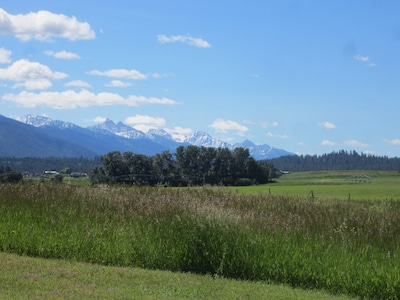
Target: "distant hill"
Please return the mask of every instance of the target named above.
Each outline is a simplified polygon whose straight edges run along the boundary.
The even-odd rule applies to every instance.
[[[276,158],[281,156],[294,154],[282,149],[277,149],[265,144],[257,145],[249,141],[232,145],[219,140],[204,132],[195,132],[188,136],[184,136],[167,132],[161,129],[153,130],[145,133],[135,129],[121,122],[116,123],[109,119],[100,124],[84,128],[71,123],[59,120],[53,120],[44,116],[28,115],[14,120],[2,116],[0,139],[2,143],[0,150],[0,156],[10,156],[21,157],[25,156],[40,157],[50,156],[63,157],[91,157],[103,155],[111,151],[117,151],[124,152],[129,151],[151,156],[166,150],[174,152],[178,146],[194,145],[208,147],[225,147],[232,149],[239,147],[249,148],[251,156],[258,160]]]
[[[51,136],[43,132],[38,128],[17,121],[0,115],[0,156],[7,156],[22,157],[26,156],[47,157],[51,156],[74,157],[80,156],[89,157],[93,157],[97,154],[75,143],[73,143],[59,136],[60,137]]]

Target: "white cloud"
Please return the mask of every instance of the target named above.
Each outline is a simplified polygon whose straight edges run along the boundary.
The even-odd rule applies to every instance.
[[[67,87],[74,87],[87,88],[91,88],[92,86],[88,83],[84,81],[80,80],[75,80],[70,82],[69,82],[64,85]]]
[[[62,59],[71,60],[76,59],[80,59],[80,57],[78,54],[70,52],[64,51],[55,52],[53,51],[45,51],[44,53],[49,56],[51,56],[55,58]]]
[[[202,48],[208,48],[212,46],[206,41],[202,39],[198,38],[194,38],[190,36],[186,35],[187,36],[181,35],[170,36],[162,35],[158,35],[157,37],[159,42],[162,43],[174,43],[179,42],[186,43],[186,44]]]
[[[175,127],[171,129],[165,128],[166,131],[170,133],[176,133],[183,134],[187,135],[193,132],[194,131],[190,128],[186,128],[178,126],[176,127]]]
[[[60,14],[55,14],[45,10],[41,10],[37,12],[32,12],[25,14],[14,15],[7,13],[4,9],[0,8],[0,34],[13,34],[19,39],[25,41],[33,39],[44,41],[49,40],[53,37],[67,38],[72,41],[76,40],[91,39],[95,38],[95,34],[87,22],[80,22],[74,17],[70,17]]]
[[[34,93],[23,91],[18,94],[7,94],[2,96],[3,100],[14,102],[24,107],[32,108],[41,105],[50,107],[56,109],[73,109],[79,107],[102,106],[115,105],[138,106],[142,104],[150,104],[173,105],[178,103],[167,98],[157,98],[132,95],[125,98],[117,94],[104,92],[96,94],[86,90],[82,90],[78,92],[71,90],[61,92],[48,92]]]
[[[158,73],[154,73],[150,75],[152,78],[156,78],[159,79],[157,78],[171,77],[175,75],[172,73],[164,73],[162,74]]]
[[[335,142],[327,140],[323,140],[321,143],[322,146],[335,146],[336,144]]]
[[[27,80],[21,83],[19,83],[15,84],[12,88],[24,88],[30,90],[41,90],[50,89],[48,88],[52,87],[52,83],[50,80],[46,79],[33,79],[31,80]]]
[[[131,86],[131,83],[127,82],[125,82],[118,80],[113,80],[107,84],[106,85],[106,86],[113,87],[126,87]]]
[[[98,116],[94,118],[93,121],[93,122],[98,123],[102,123],[106,121],[108,119],[105,117]]]
[[[260,125],[264,128],[275,127],[277,127],[281,125],[278,122],[274,121],[272,122],[265,122]]]
[[[365,64],[369,67],[375,67],[376,65],[375,63],[371,62],[368,56],[364,56],[358,55],[354,57],[354,59],[361,62]]]
[[[374,151],[367,151],[369,150],[361,152],[367,155],[376,155],[376,152]]]
[[[11,62],[11,58],[10,57],[12,53],[10,50],[7,50],[3,48],[0,48],[0,63],[5,64],[5,63],[9,63]]]
[[[360,147],[364,148],[369,146],[368,144],[360,142],[361,141],[353,140],[347,140],[349,141],[345,141],[345,145],[346,145],[354,147]]]
[[[165,125],[166,123],[165,119],[161,118],[157,118],[146,115],[138,115],[137,113],[137,115],[129,117],[125,119],[125,123],[129,124],[130,125],[139,125],[141,124],[152,125],[154,129]]]
[[[235,130],[239,131],[239,134],[243,134],[245,132],[249,130],[247,127],[236,122],[229,120],[217,119],[210,125],[208,126],[213,128],[217,131],[222,132],[226,132],[229,130]]]
[[[330,122],[326,121],[324,122],[320,122],[318,125],[322,127],[323,127],[328,130],[335,129],[336,127],[336,125]]]
[[[286,139],[289,137],[286,135],[272,134],[274,133],[268,132],[267,131],[267,136],[275,138]]]
[[[37,62],[32,62],[22,59],[15,62],[7,68],[0,69],[0,80],[9,80],[11,81],[22,82],[15,85],[14,84],[14,88],[21,87],[25,87],[29,89],[44,89],[48,88],[52,86],[51,80],[62,79],[69,76],[67,74],[59,72],[54,72],[48,67]]]
[[[194,131],[190,128],[185,128],[178,126],[170,129],[168,128],[164,128],[164,130],[170,134],[175,140],[178,140],[183,142],[186,136],[190,135]]]
[[[388,140],[385,139],[385,142],[389,143],[393,145],[400,145],[400,138],[396,139]]]
[[[132,79],[137,80],[147,79],[147,76],[136,70],[116,69],[112,69],[107,71],[102,71],[94,70],[87,72],[92,75],[103,76],[118,78]]]
[[[79,22],[74,16],[70,17],[60,14],[56,14],[48,11],[42,10],[25,14],[21,14],[13,15],[0,8],[0,34],[10,34],[14,35],[19,39],[25,41],[32,39],[40,40],[42,41],[49,40],[54,37],[65,38],[74,41],[74,40],[91,39],[95,38],[95,33],[87,22]]]

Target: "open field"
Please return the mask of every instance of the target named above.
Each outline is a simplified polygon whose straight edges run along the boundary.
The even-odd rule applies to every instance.
[[[260,188],[270,188],[307,187],[307,181],[312,182],[316,188],[372,185],[381,180],[388,188],[396,183],[396,173],[386,173],[371,183],[341,183],[339,174],[310,174],[283,176],[275,185],[257,187],[235,188],[238,192],[232,191],[228,188],[160,188],[109,186],[83,186],[72,184],[54,184],[48,183],[9,185],[0,185],[0,251],[29,256],[59,259],[125,268],[139,268],[207,274],[208,278],[228,278],[247,281],[282,284],[309,290],[325,290],[334,295],[345,294],[350,296],[383,299],[397,299],[400,294],[400,239],[400,201],[381,194],[371,199],[343,199],[278,195],[267,190],[256,191]],[[321,180],[329,182],[322,185]]]
[[[344,296],[335,296],[323,291],[295,289],[285,285],[267,284],[262,282],[240,281],[186,273],[150,270],[128,267],[115,267],[76,262],[67,260],[60,260],[35,258],[0,252],[0,299],[172,299],[245,299],[308,300],[345,300],[351,298]]]
[[[278,196],[313,197],[323,199],[347,199],[360,200],[367,199],[371,200],[376,199],[387,199],[400,200],[400,173],[396,171],[317,171],[315,172],[301,172],[286,174],[277,179],[275,183],[265,185],[242,187],[233,187],[230,188],[245,193],[265,193]]]

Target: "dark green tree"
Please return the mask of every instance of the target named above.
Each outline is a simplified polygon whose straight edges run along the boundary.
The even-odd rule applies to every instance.
[[[122,154],[118,151],[112,151],[101,157],[101,161],[103,164],[105,172],[105,175],[108,176],[113,177],[117,179],[118,177],[126,175],[131,173],[130,172],[129,167],[124,158]]]

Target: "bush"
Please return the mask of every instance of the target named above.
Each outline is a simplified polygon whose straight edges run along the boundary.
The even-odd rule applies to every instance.
[[[23,180],[23,176],[22,173],[14,171],[9,171],[9,172],[1,174],[0,177],[0,182],[7,183],[18,183],[22,181]]]
[[[235,183],[236,186],[250,186],[254,184],[254,181],[252,179],[248,178],[239,178]]]

